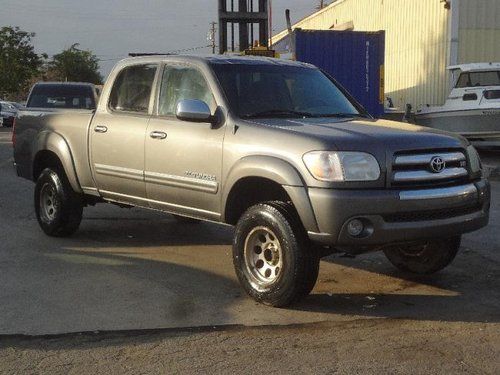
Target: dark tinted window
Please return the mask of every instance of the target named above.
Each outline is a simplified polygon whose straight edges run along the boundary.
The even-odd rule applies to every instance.
[[[134,65],[126,68],[120,72],[113,86],[110,98],[109,107],[117,111],[148,113],[152,90],[157,67],[156,65]]]
[[[484,97],[489,100],[500,99],[500,90],[488,90],[484,92]]]
[[[486,71],[484,72],[478,72],[462,73],[459,78],[456,87],[459,88],[472,87],[495,86],[500,86],[500,71]]]
[[[162,79],[161,89],[159,101],[159,116],[165,116],[174,115],[179,101],[187,99],[195,99],[203,101],[214,111],[215,109],[215,102],[210,89],[204,77],[201,72],[194,68],[183,66],[167,66],[164,71]]]
[[[95,109],[96,105],[92,88],[93,87],[85,85],[53,84],[39,84],[34,86],[28,101],[27,107],[32,108],[56,108],[79,109]]]
[[[360,114],[355,107],[332,81],[317,69],[291,66],[279,66],[259,64],[223,64],[213,63],[213,68],[229,101],[232,110],[241,117],[263,116],[270,115],[280,116],[294,113],[315,116],[339,114]]]

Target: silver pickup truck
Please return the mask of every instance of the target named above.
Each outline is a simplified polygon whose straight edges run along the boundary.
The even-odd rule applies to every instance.
[[[380,249],[394,265],[407,272],[429,274],[446,267],[457,254],[462,234],[479,229],[488,223],[490,199],[489,183],[483,178],[478,153],[465,139],[451,134],[412,125],[374,119],[333,79],[311,65],[265,58],[161,56],[127,59],[117,64],[105,85],[96,110],[27,108],[19,113],[13,134],[15,162],[18,175],[36,182],[35,193],[36,216],[43,231],[50,236],[67,236],[76,231],[81,221],[84,206],[104,202],[160,210],[189,219],[190,224],[204,220],[235,226],[233,256],[236,273],[243,287],[256,300],[275,306],[285,306],[309,294],[316,282],[320,256],[336,251],[357,254]]]

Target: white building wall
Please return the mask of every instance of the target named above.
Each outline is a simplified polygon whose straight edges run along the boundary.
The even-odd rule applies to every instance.
[[[459,38],[458,63],[487,62],[500,62],[500,0],[459,0]]]

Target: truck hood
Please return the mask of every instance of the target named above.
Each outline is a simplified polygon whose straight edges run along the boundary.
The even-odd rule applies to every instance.
[[[467,146],[468,142],[462,137],[451,133],[410,124],[385,120],[361,119],[315,118],[305,119],[262,119],[252,120],[252,124],[275,128],[323,141],[339,150],[356,151],[375,149],[395,152],[405,150],[452,148],[462,148]]]

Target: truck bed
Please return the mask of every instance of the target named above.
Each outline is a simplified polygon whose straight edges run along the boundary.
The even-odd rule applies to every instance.
[[[60,147],[70,150],[72,163],[77,174],[78,180],[81,186],[94,186],[90,168],[88,143],[89,129],[95,110],[75,109],[52,109],[26,108],[19,112],[16,120],[15,133],[15,139],[16,145],[14,151],[18,176],[33,180],[33,161],[40,150],[47,150],[47,143],[66,143]],[[59,135],[58,140],[53,139]]]

